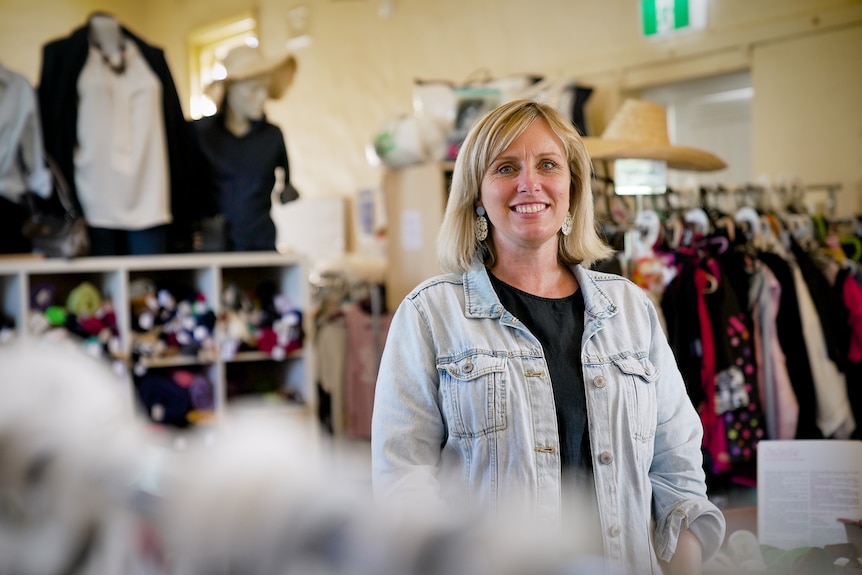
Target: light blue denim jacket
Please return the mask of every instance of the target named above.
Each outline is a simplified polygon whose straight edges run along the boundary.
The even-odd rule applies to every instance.
[[[477,261],[468,273],[441,275],[423,282],[406,297],[392,318],[378,376],[372,422],[372,472],[375,495],[381,500],[445,501],[456,507],[467,504],[494,509],[506,505],[527,504],[540,517],[560,521],[562,486],[559,440],[552,387],[540,342],[502,306],[481,263]],[[725,525],[722,513],[707,499],[701,449],[702,425],[693,407],[652,303],[638,286],[621,277],[572,266],[585,302],[585,326],[582,343],[583,382],[586,390],[590,440],[604,554],[614,568],[626,573],[662,573],[655,558],[671,559],[681,529],[688,528],[701,540],[705,560],[721,546]]]

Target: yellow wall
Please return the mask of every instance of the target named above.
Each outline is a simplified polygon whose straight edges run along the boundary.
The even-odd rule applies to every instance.
[[[296,81],[285,98],[268,106],[269,117],[285,131],[295,184],[308,196],[353,195],[359,188],[380,186],[380,170],[367,165],[364,148],[387,118],[412,111],[412,86],[414,78],[461,81],[483,68],[495,76],[528,72],[555,78],[571,78],[596,89],[586,108],[592,132],[599,133],[623,97],[647,86],[749,68],[755,92],[753,112],[753,164],[756,174],[774,177],[797,176],[808,182],[840,181],[844,185],[838,204],[840,214],[862,212],[862,9],[862,0],[711,0],[707,30],[658,41],[641,38],[636,0],[390,0],[394,12],[387,19],[379,14],[386,0],[102,0],[0,0],[0,62],[35,81],[38,76],[41,44],[84,23],[89,12],[98,8],[112,12],[127,26],[151,42],[164,47],[182,97],[188,94],[185,42],[189,30],[251,10],[259,16],[263,49],[273,54],[281,50],[288,36],[288,10],[300,5],[308,7],[312,44],[296,53],[299,65]]]
[[[835,213],[842,215],[862,213],[862,91],[862,27],[856,26],[837,30],[831,34],[804,36],[760,47],[754,54],[752,70],[755,95],[753,106],[753,163],[762,173],[774,175],[803,175],[808,183],[843,182],[843,192],[837,199]]]

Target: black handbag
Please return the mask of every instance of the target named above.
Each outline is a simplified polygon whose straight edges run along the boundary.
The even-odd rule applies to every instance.
[[[86,220],[74,204],[66,181],[52,157],[46,157],[46,162],[51,172],[54,190],[64,210],[62,215],[47,212],[38,207],[32,196],[27,195],[31,215],[23,222],[22,234],[31,241],[33,252],[42,254],[48,257],[74,258],[89,255],[90,245]]]

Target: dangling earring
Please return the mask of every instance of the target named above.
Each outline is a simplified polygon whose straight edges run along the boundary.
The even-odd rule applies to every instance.
[[[488,224],[485,215],[485,209],[481,206],[476,206],[475,211],[476,215],[474,232],[476,240],[480,242],[484,241],[487,237],[488,233]]]
[[[566,217],[561,227],[561,231],[564,236],[568,236],[571,233],[573,225],[573,221],[571,213],[567,213]]]

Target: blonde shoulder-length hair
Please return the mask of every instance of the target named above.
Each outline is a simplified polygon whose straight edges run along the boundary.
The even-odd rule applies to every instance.
[[[574,125],[555,109],[549,105],[530,100],[521,99],[506,103],[491,111],[473,125],[462,145],[456,158],[449,196],[437,243],[439,264],[445,272],[464,273],[481,250],[486,265],[493,267],[497,258],[491,234],[482,242],[476,240],[474,231],[476,216],[475,207],[480,197],[481,183],[487,169],[498,155],[502,152],[537,119],[545,121],[560,140],[565,151],[571,175],[570,196],[570,211],[573,222],[572,231],[568,236],[558,233],[558,261],[564,265],[581,264],[586,266],[611,256],[614,252],[600,237],[595,220],[591,184],[591,161],[585,146]]]

